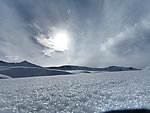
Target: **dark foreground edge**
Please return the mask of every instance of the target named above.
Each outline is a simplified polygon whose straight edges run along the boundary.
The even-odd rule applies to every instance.
[[[104,112],[105,113],[150,113],[150,110],[146,109],[130,109],[128,110],[115,110]]]

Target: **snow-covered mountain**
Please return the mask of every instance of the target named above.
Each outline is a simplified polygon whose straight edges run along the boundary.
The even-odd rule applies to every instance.
[[[13,78],[26,77],[41,76],[46,76],[57,75],[61,75],[72,74],[69,72],[59,70],[55,70],[49,69],[33,64],[29,62],[25,61],[18,63],[9,63],[2,61],[0,61],[0,74],[3,74]]]
[[[69,65],[63,65],[65,66],[53,67],[47,67],[50,69],[65,70],[71,70],[69,71],[74,70],[78,70],[93,71],[110,71],[108,72],[117,71],[127,71],[140,70],[140,69],[135,68],[131,67],[127,67],[113,66],[108,67],[104,68],[96,68],[83,66],[79,66]]]
[[[44,68],[29,67],[13,66],[15,67],[9,67],[0,69],[0,73],[3,74],[7,75],[13,78],[27,77],[40,76],[45,76],[58,75],[62,75],[71,74],[71,73],[63,71],[57,70],[52,70]]]
[[[0,62],[0,66],[20,66],[33,67],[42,67],[35,64],[31,63],[27,61],[23,61],[18,63],[12,63],[1,61]]]
[[[135,68],[129,67],[122,67],[112,66],[104,68],[97,68],[81,66],[66,65],[58,67],[42,67],[35,64],[33,64],[29,62],[25,61],[18,63],[10,63],[2,61],[0,61],[0,74],[3,74],[9,76],[13,78],[25,77],[42,76],[60,75],[61,75],[80,73],[84,73],[99,72],[106,71],[110,72],[117,71],[129,71],[140,70]]]
[[[116,71],[131,71],[142,70],[140,69],[139,69],[131,67],[127,67],[115,66],[109,66],[111,67],[102,68],[103,71],[107,71],[111,72]]]

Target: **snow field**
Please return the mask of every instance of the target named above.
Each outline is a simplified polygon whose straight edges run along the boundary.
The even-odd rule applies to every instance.
[[[72,113],[70,112],[77,113],[97,113],[112,110],[118,109],[137,108],[150,108],[150,71],[144,70],[145,71],[115,72],[91,73],[60,76],[40,77],[23,78],[15,79],[0,80],[0,113],[30,113],[28,112],[35,113]]]

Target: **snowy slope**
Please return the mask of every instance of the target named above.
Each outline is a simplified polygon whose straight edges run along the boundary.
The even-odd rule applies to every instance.
[[[0,69],[0,73],[3,74],[7,75],[13,78],[27,77],[42,76],[59,75],[62,75],[71,74],[71,73],[63,71],[56,70],[52,70],[44,68],[34,67],[30,67],[16,66],[12,66],[10,67],[1,67]]]
[[[1,61],[0,62],[0,74],[3,74],[9,76],[13,78],[28,77],[40,76],[44,76],[59,75],[73,74],[84,73],[91,73],[96,72],[111,71],[109,72],[118,71],[129,71],[138,70],[138,69],[130,67],[122,67],[112,66],[104,68],[97,68],[81,66],[66,65],[58,67],[42,67],[35,64],[33,64],[27,61],[25,61],[17,63],[12,63]]]
[[[12,78],[8,76],[3,74],[0,74],[0,79],[9,79]]]
[[[32,67],[42,67],[35,64],[33,64],[27,61],[23,61],[18,63],[12,63],[1,61],[0,62],[0,66],[19,66]]]
[[[0,74],[3,74],[9,76],[13,78],[27,77],[42,76],[47,76],[56,75],[60,75],[73,74],[68,72],[67,72],[59,70],[55,70],[49,69],[39,66],[35,64],[33,64],[29,62],[25,61],[18,63],[12,63],[1,61],[0,62]]]
[[[144,70],[145,71],[113,72],[109,72],[86,74],[69,75],[61,76],[39,77],[28,78],[10,79],[0,80],[0,113],[10,113],[14,112],[17,113],[27,113],[31,112],[37,113],[35,112],[42,113],[71,113],[69,112],[78,113],[97,113],[114,109],[133,108],[150,108],[150,71]]]

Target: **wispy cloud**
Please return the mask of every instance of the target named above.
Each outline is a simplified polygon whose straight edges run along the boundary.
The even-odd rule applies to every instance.
[[[51,56],[51,54],[54,50],[53,46],[54,46],[51,40],[51,39],[46,38],[46,36],[42,34],[41,35],[36,37],[37,43],[38,43],[46,48],[46,50],[45,48],[42,52],[45,54],[43,55],[50,56]]]

